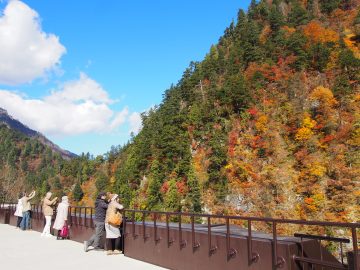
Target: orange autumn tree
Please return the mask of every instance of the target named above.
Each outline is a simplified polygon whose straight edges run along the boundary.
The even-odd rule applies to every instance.
[[[310,23],[305,26],[303,31],[305,36],[309,39],[309,42],[314,43],[326,43],[331,42],[335,43],[339,41],[339,35],[334,31],[330,29],[324,28],[319,22],[315,21],[311,21]]]
[[[356,58],[360,59],[360,46],[358,42],[356,42],[356,35],[348,29],[346,29],[345,32],[345,36],[343,39],[345,44],[353,53]]]

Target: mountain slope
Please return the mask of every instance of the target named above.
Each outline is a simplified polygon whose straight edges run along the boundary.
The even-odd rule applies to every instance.
[[[69,152],[61,149],[41,134],[27,127],[7,114],[6,110],[0,109],[0,201],[15,201],[20,193],[24,191],[37,190],[37,201],[50,189],[60,196],[72,187],[75,180],[71,179],[67,180],[61,176],[62,168],[68,168],[68,164],[77,156]]]
[[[66,159],[70,159],[76,157],[76,155],[66,150],[61,149],[61,148],[49,140],[44,136],[40,133],[31,129],[9,115],[6,110],[0,108],[0,124],[3,124],[7,126],[11,129],[15,130],[29,137],[38,139],[41,143],[50,147],[54,152],[59,153],[62,157]]]
[[[263,216],[351,221],[359,220],[359,187],[360,165],[359,138],[360,108],[359,76],[360,66],[360,26],[359,1],[321,1],[274,1],[252,1],[247,14],[240,9],[236,24],[232,23],[225,31],[218,44],[213,46],[202,62],[190,64],[180,81],[165,92],[163,102],[156,108],[143,115],[143,129],[129,144],[109,152],[108,169],[109,189],[120,193],[128,205],[142,208],[191,211],[202,211]]]

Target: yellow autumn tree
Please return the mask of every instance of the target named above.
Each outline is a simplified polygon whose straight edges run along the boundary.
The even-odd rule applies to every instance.
[[[255,124],[257,130],[261,132],[266,132],[267,130],[268,117],[265,115],[261,115],[257,120]]]
[[[317,101],[322,105],[328,107],[332,107],[336,105],[337,104],[337,100],[335,99],[333,94],[332,91],[328,88],[321,86],[319,86],[315,88],[310,95],[310,100],[313,101]]]
[[[301,141],[305,141],[309,139],[313,134],[313,129],[316,125],[316,121],[312,119],[308,113],[306,113],[303,120],[302,125],[302,127],[298,129],[296,134],[295,136],[296,140]]]

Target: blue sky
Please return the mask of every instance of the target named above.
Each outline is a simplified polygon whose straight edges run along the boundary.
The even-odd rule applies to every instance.
[[[111,146],[125,143],[129,139],[131,130],[135,132],[139,130],[139,113],[161,102],[163,93],[172,83],[176,84],[190,61],[201,61],[212,45],[216,43],[226,27],[236,18],[239,8],[246,9],[251,0],[241,1],[229,0],[223,1],[195,0],[170,1],[166,0],[108,1],[93,0],[89,1],[59,0],[44,1],[34,0],[14,0],[0,2],[0,107],[4,107],[12,115],[32,128],[40,131],[60,146],[75,153],[88,152],[95,155],[107,152]]]

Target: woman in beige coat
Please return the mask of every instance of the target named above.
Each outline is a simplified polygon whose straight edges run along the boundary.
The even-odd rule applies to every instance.
[[[41,236],[50,237],[51,237],[50,231],[51,225],[51,219],[53,214],[53,210],[52,206],[54,205],[57,200],[57,197],[52,200],[50,200],[52,193],[50,192],[48,192],[45,197],[43,201],[43,208],[42,208],[44,216],[45,216],[46,223],[45,225],[42,233]]]
[[[111,224],[112,219],[113,221],[114,216],[118,216],[117,212],[118,212],[124,208],[119,202],[119,199],[117,194],[113,194],[110,202],[107,209],[106,214],[105,222],[106,238],[107,244],[106,242],[107,250],[107,255],[118,254],[122,252],[118,249],[120,245],[120,224]]]

